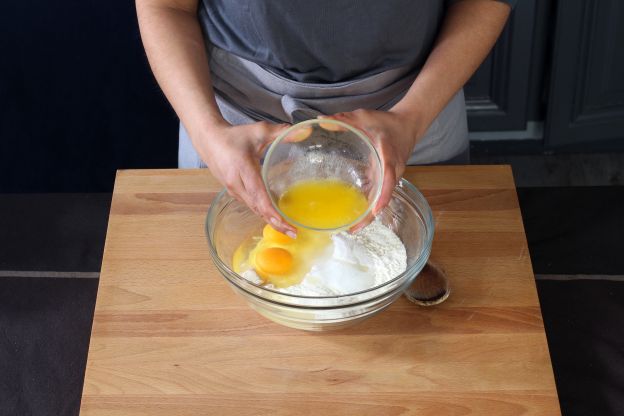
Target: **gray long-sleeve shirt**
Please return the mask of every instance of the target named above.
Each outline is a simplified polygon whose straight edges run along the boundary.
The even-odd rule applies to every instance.
[[[296,81],[315,83],[337,82],[359,78],[406,65],[415,68],[422,66],[431,49],[440,27],[448,0],[214,0],[202,0],[199,11],[202,27],[210,42],[216,46],[241,57],[255,62],[276,73]],[[511,4],[515,0],[502,0]]]

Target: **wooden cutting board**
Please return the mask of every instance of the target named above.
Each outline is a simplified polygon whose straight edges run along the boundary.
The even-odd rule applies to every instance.
[[[434,212],[437,227],[431,256],[447,270],[453,290],[447,302],[432,308],[417,307],[402,297],[387,310],[354,327],[337,332],[310,333],[279,326],[260,316],[232,291],[211,262],[204,235],[205,213],[220,187],[207,170],[150,170],[117,172],[91,338],[81,408],[82,415],[293,415],[560,415],[560,411],[535,283],[511,170],[508,166],[440,166],[409,168],[405,176],[425,194]]]

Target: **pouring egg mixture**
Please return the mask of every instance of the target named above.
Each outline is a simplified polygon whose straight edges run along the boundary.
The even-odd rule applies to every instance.
[[[309,296],[331,296],[348,294],[365,290],[384,283],[406,270],[406,251],[404,245],[395,233],[376,219],[357,233],[316,231],[301,227],[297,228],[297,238],[293,239],[266,224],[260,236],[253,236],[238,247],[233,256],[233,270],[249,281],[290,294]],[[312,228],[325,229],[337,228],[361,218],[369,206],[365,196],[354,187],[340,180],[327,179],[301,181],[294,184],[282,194],[278,202],[279,209],[295,221]]]

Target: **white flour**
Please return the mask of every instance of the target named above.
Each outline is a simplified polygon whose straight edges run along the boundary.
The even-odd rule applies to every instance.
[[[342,295],[365,290],[384,283],[390,280],[406,270],[406,248],[396,234],[379,221],[375,221],[370,224],[355,234],[340,232],[332,236],[333,251],[330,257],[319,260],[299,284],[277,290],[288,294],[308,296],[327,296]],[[259,284],[261,280],[254,270],[248,270],[241,275],[251,282]],[[272,285],[265,286],[274,289]]]
[[[402,242],[394,232],[377,220],[376,220],[355,234],[350,234],[346,232],[342,232],[333,237],[335,248],[335,255],[339,255],[345,261],[353,261],[349,256],[354,256],[358,263],[369,265],[375,276],[375,285],[381,284],[391,279],[406,270],[407,265],[406,258],[406,249]],[[341,240],[347,242],[344,252],[337,253],[338,248],[342,249],[342,246],[336,243]]]

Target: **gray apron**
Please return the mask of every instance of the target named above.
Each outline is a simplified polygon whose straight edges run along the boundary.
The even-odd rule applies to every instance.
[[[216,101],[225,120],[234,125],[247,124],[261,121],[295,123],[322,115],[327,115],[359,109],[388,110],[403,97],[415,79],[417,72],[404,67],[392,69],[367,77],[339,83],[322,84],[302,83],[285,78],[257,64],[212,46],[209,50],[211,72]],[[416,145],[407,164],[430,164],[454,160],[467,163],[468,151],[468,136],[465,105],[463,91],[460,90],[432,123],[425,135]],[[184,126],[180,123],[179,140],[179,168],[206,167],[195,150]]]

